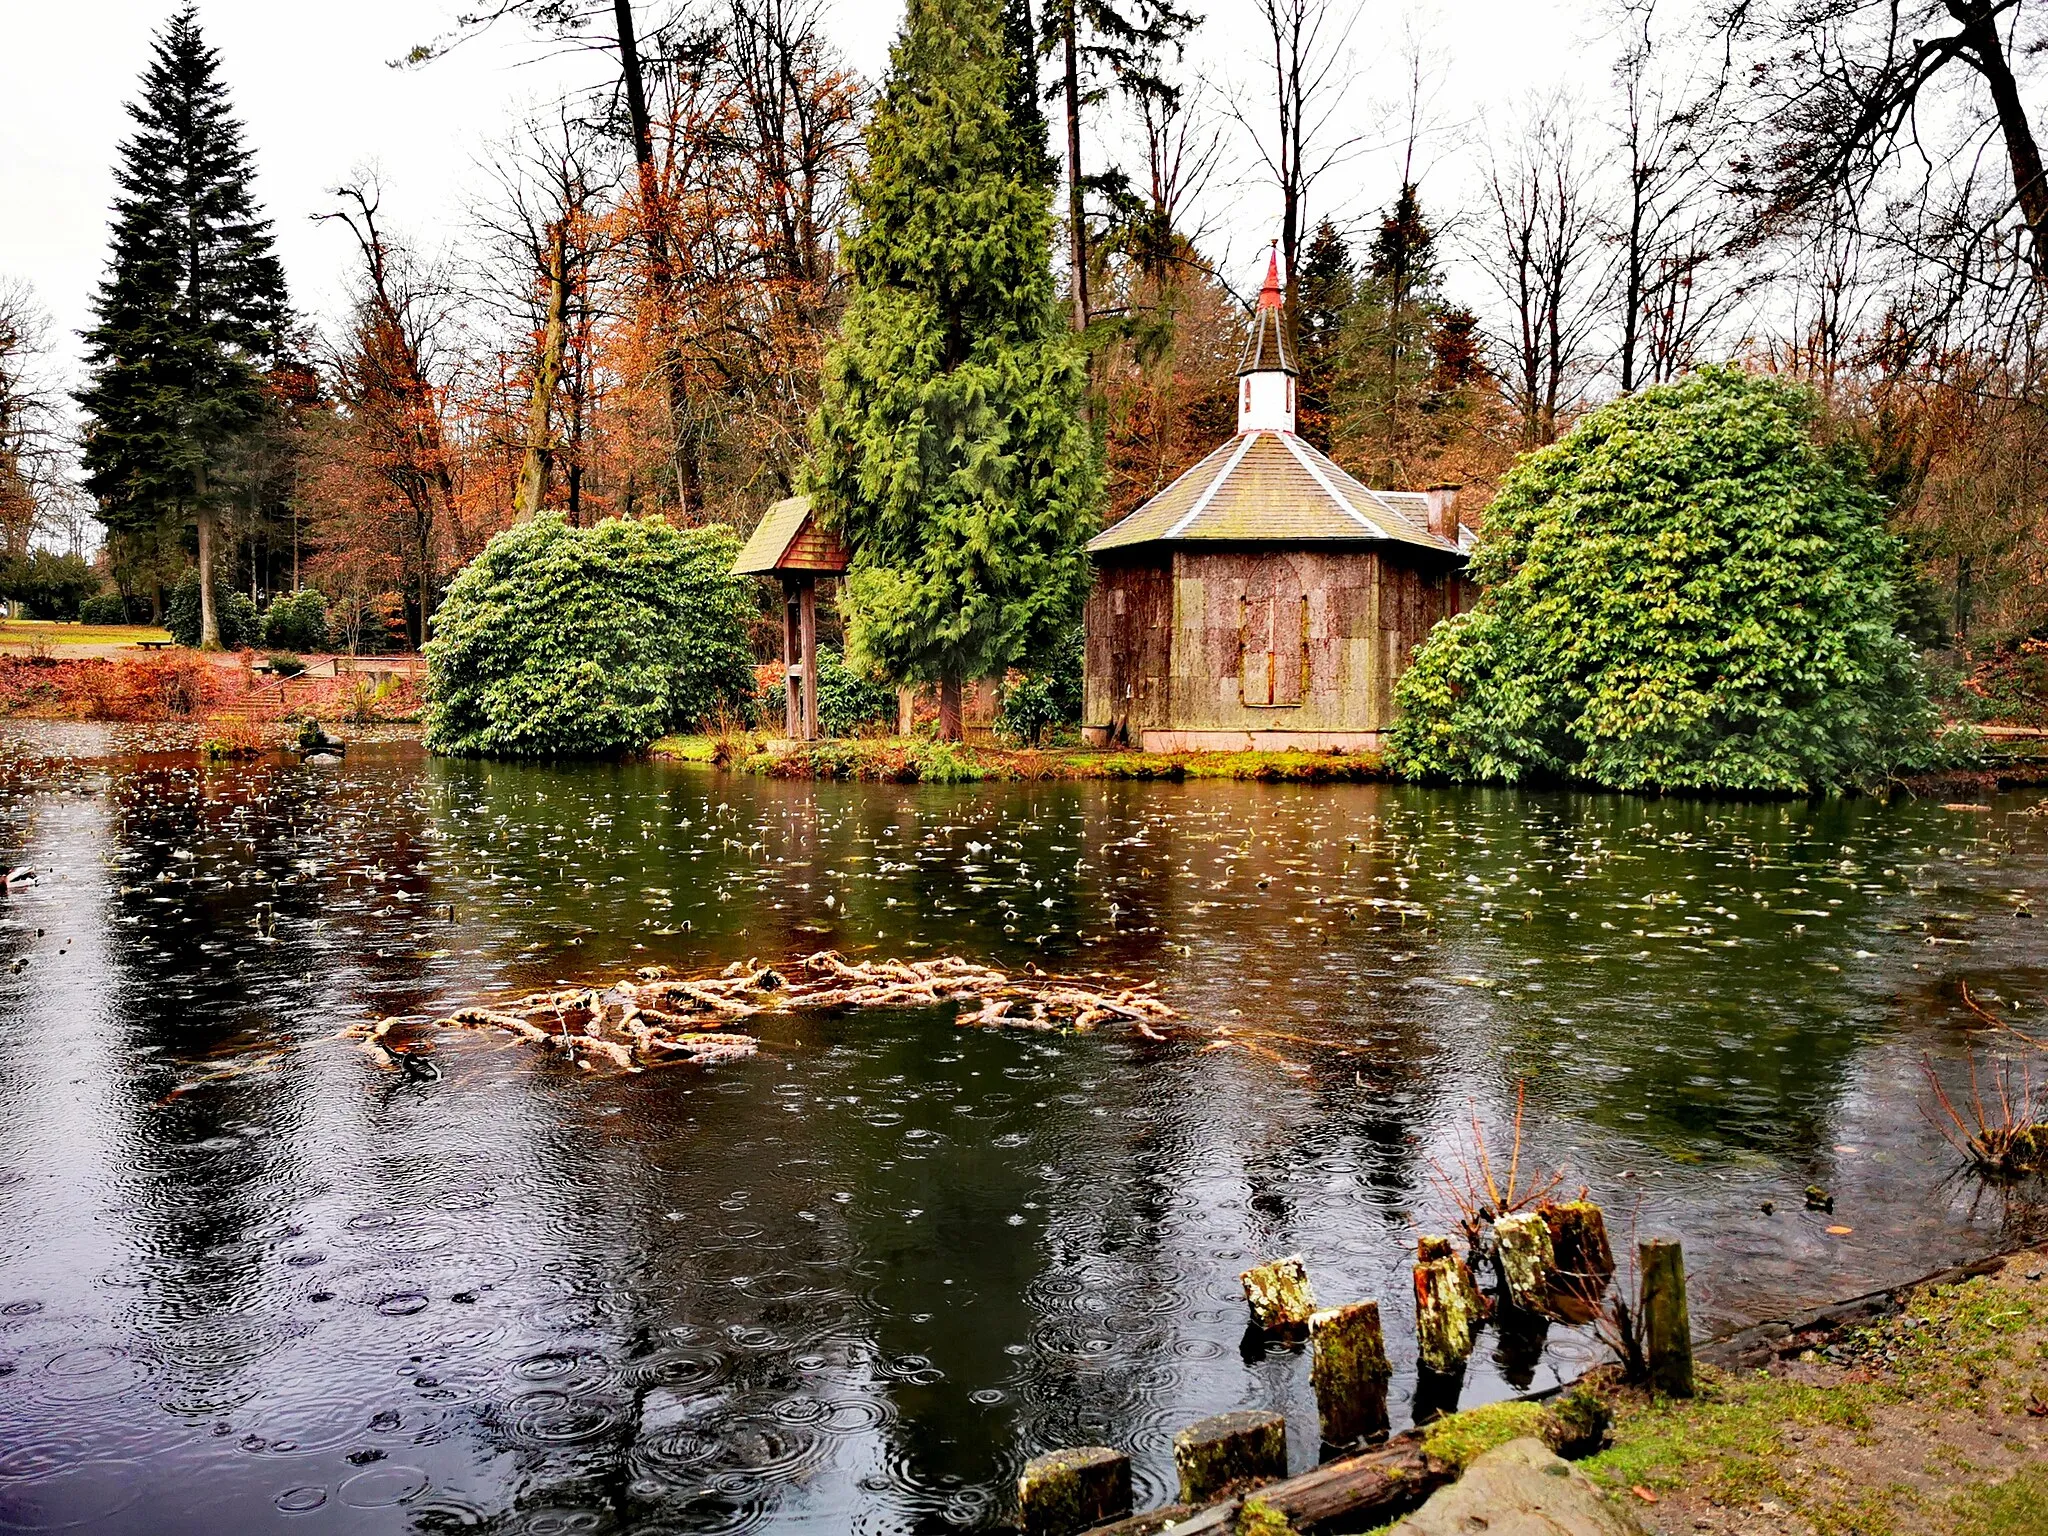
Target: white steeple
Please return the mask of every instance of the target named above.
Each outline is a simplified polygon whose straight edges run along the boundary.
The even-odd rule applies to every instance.
[[[1238,433],[1265,430],[1293,433],[1296,421],[1296,370],[1286,346],[1283,291],[1279,278],[1277,247],[1273,250],[1238,372]]]

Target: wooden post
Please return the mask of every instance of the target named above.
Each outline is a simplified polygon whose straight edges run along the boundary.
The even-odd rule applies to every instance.
[[[1082,1447],[1045,1453],[1028,1461],[1018,1482],[1021,1523],[1026,1536],[1068,1536],[1129,1514],[1133,1503],[1129,1456],[1107,1447]]]
[[[1378,1304],[1368,1301],[1315,1312],[1310,1320],[1311,1382],[1317,1400],[1322,1442],[1336,1447],[1383,1436],[1389,1431],[1387,1392],[1391,1371],[1385,1350]]]
[[[783,652],[785,695],[785,731],[791,739],[800,739],[801,699],[801,684],[796,672],[799,649],[796,589],[795,578],[785,576],[783,580],[784,596],[783,625]]]
[[[1484,1317],[1477,1288],[1464,1259],[1456,1253],[1452,1239],[1425,1235],[1418,1240],[1418,1261],[1414,1268],[1418,1348],[1422,1365],[1441,1374],[1461,1371],[1474,1346],[1474,1336]]]
[[[1685,1275],[1681,1245],[1675,1241],[1647,1240],[1638,1245],[1641,1280],[1641,1315],[1649,1376],[1654,1389],[1672,1397],[1689,1398],[1694,1395],[1693,1364]]]
[[[1261,1331],[1299,1334],[1308,1328],[1316,1303],[1302,1256],[1290,1255],[1256,1265],[1240,1274],[1239,1279],[1252,1313],[1255,1326]]]
[[[816,577],[807,574],[801,581],[799,598],[801,655],[803,674],[803,712],[801,722],[802,738],[807,741],[818,739],[816,641]]]
[[[1287,1473],[1285,1416],[1276,1412],[1244,1411],[1213,1416],[1196,1422],[1176,1435],[1173,1447],[1181,1504],[1202,1505],[1223,1497],[1230,1489],[1282,1480]]]

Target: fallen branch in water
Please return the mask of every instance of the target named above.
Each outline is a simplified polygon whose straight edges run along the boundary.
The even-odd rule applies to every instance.
[[[1166,1038],[1152,1025],[1180,1017],[1150,992],[1153,984],[1110,991],[1081,979],[1046,975],[1033,966],[1016,976],[954,956],[918,961],[849,961],[834,951],[823,951],[795,961],[790,975],[749,962],[734,964],[712,977],[684,978],[661,967],[646,967],[608,985],[535,992],[499,1005],[460,1008],[429,1026],[501,1031],[541,1049],[556,1051],[588,1069],[601,1060],[628,1071],[675,1064],[707,1065],[752,1056],[760,1041],[734,1027],[765,1015],[826,1008],[927,1007],[950,1002],[978,1004],[958,1017],[962,1025],[1045,1030],[1064,1028],[1086,1031],[1107,1022],[1125,1022],[1149,1040]],[[406,1054],[386,1042],[397,1018],[354,1025],[342,1035],[360,1041],[386,1065],[403,1066]]]

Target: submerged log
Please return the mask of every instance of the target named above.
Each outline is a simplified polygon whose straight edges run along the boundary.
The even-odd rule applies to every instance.
[[[781,969],[743,960],[712,976],[682,977],[661,966],[646,966],[608,985],[561,988],[530,993],[499,1006],[466,1006],[435,1022],[438,1026],[502,1030],[539,1048],[559,1052],[587,1067],[600,1060],[628,1071],[683,1063],[710,1065],[755,1055],[760,1041],[740,1028],[768,1013],[842,1007],[925,1007],[952,1002],[974,1005],[960,1013],[960,1023],[1035,1029],[1087,1029],[1112,1020],[1125,1022],[1151,1039],[1163,1039],[1150,1023],[1178,1018],[1174,1010],[1139,986],[1109,990],[1082,979],[1044,975],[1031,966],[1022,978],[954,956],[914,961],[850,961],[833,951],[822,951]],[[379,1033],[365,1041],[389,1066],[398,1060]],[[365,1038],[359,1026],[349,1036]]]
[[[1483,1305],[1471,1272],[1450,1238],[1425,1236],[1418,1240],[1418,1261],[1414,1267],[1418,1347],[1422,1365],[1441,1374],[1461,1370],[1472,1351],[1477,1330],[1484,1318]]]

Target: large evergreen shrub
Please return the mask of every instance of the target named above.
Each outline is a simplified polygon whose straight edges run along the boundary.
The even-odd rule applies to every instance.
[[[1856,454],[1815,440],[1816,397],[1802,387],[1719,368],[1617,401],[1590,414],[1564,440],[1522,458],[1503,481],[1471,565],[1483,593],[1474,609],[1438,626],[1398,685],[1389,764],[1408,777],[1507,782],[1552,775],[1622,789],[1687,788],[1808,793],[1867,781],[1928,754],[1934,723],[1915,655],[1900,631],[1901,548],[1884,529],[1882,504]]]
[[[866,129],[867,165],[852,189],[858,224],[846,250],[854,286],[841,337],[827,363],[810,484],[824,521],[844,531],[853,559],[841,596],[850,666],[896,680],[953,682],[995,674],[1052,646],[1077,613],[1089,578],[1083,543],[1099,524],[1100,473],[1093,438],[1082,418],[1086,380],[1083,355],[1058,312],[1050,264],[1051,192],[1008,105],[1018,89],[1018,59],[1004,47],[995,0],[911,0],[883,95]]]
[[[453,581],[436,613],[428,646],[427,742],[437,752],[494,756],[589,756],[641,750],[666,731],[696,722],[725,705],[745,710],[754,690],[747,634],[755,604],[752,585],[731,573],[739,542],[726,527],[679,530],[659,521],[606,520],[589,529],[571,529],[559,515],[548,514],[500,533]]]
[[[263,615],[262,638],[263,645],[296,652],[324,652],[330,645],[327,604],[323,595],[315,589],[306,588],[274,599]]]
[[[165,610],[165,626],[176,645],[195,648],[202,644],[202,603],[199,574],[195,569],[188,568],[173,590]],[[216,615],[219,645],[228,650],[238,650],[256,644],[260,636],[261,622],[254,601],[244,592],[219,592],[217,587]]]

